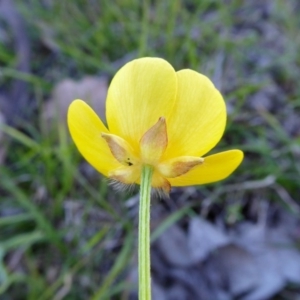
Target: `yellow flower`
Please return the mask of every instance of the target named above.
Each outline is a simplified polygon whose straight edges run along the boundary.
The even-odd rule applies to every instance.
[[[70,105],[68,113],[68,123],[71,135],[76,145],[81,153],[89,163],[105,176],[126,184],[140,183],[141,170],[143,165],[149,165],[153,167],[152,187],[161,189],[167,193],[170,191],[171,186],[182,186],[203,184],[224,179],[234,171],[243,159],[243,152],[236,150],[227,151],[205,157],[202,157],[218,143],[224,132],[226,120],[226,108],[222,96],[207,77],[194,71],[187,69],[176,72],[170,64],[161,58],[142,58],[131,61],[119,70],[113,79],[108,91],[106,107],[107,128],[90,107],[83,100],[76,100]]]

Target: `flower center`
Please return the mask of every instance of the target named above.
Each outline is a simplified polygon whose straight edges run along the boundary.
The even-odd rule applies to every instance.
[[[109,177],[126,184],[139,183],[141,172],[141,167],[144,165],[148,165],[152,166],[154,170],[153,174],[152,183],[152,187],[162,189],[165,193],[169,193],[171,187],[167,178],[172,178],[180,176],[186,173],[194,167],[203,163],[204,159],[200,157],[188,156],[172,157],[162,160],[162,157],[168,145],[167,125],[164,117],[160,117],[156,124],[153,125],[141,138],[139,142],[139,151],[137,154],[129,143],[117,135],[102,133],[102,137],[105,139],[112,154],[120,163],[120,167],[109,174]]]

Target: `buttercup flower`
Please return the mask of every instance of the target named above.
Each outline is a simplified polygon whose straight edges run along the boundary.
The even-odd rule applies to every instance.
[[[152,166],[153,172],[151,185],[168,193],[172,186],[198,185],[222,180],[231,174],[243,160],[243,153],[239,150],[231,150],[204,157],[219,141],[224,132],[226,120],[226,108],[222,96],[207,77],[192,70],[186,69],[176,72],[170,64],[161,58],[141,58],[129,62],[117,72],[110,85],[107,97],[106,108],[107,128],[92,109],[83,100],[76,100],[70,105],[68,113],[68,125],[74,142],[85,159],[101,173],[110,178],[126,184],[140,183],[142,166],[147,165]]]

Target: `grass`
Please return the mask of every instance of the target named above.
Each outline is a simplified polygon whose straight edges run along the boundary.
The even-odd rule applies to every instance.
[[[280,55],[261,38],[260,30],[252,25],[265,20],[257,18],[254,5],[231,0],[226,5],[221,1],[142,1],[131,0],[101,1],[45,1],[30,0],[14,2],[26,22],[27,32],[32,46],[31,74],[24,74],[15,70],[16,59],[11,43],[0,43],[1,83],[9,86],[14,79],[24,79],[30,86],[30,96],[39,104],[48,98],[54,85],[66,77],[80,78],[87,74],[112,76],[128,59],[144,56],[160,56],[168,60],[176,69],[191,68],[208,75],[222,91],[229,107],[228,125],[225,135],[217,150],[239,148],[245,151],[246,156],[243,165],[227,181],[198,188],[203,196],[203,203],[189,203],[174,211],[153,232],[153,240],[169,226],[183,217],[195,214],[193,208],[203,209],[204,205],[211,206],[217,203],[223,207],[228,223],[237,222],[245,217],[242,212],[245,202],[262,196],[272,203],[276,203],[297,214],[298,206],[300,165],[299,160],[300,139],[299,132],[292,134],[284,124],[289,117],[289,112],[300,112],[300,88],[298,80],[300,74],[299,37],[299,19],[294,11],[295,1],[288,2],[274,1],[268,21],[272,29],[280,31],[283,48]],[[129,290],[133,288],[128,273],[129,268],[134,265],[134,251],[136,243],[136,227],[137,215],[132,216],[127,200],[131,196],[116,193],[107,185],[107,181],[86,164],[75,149],[64,124],[58,123],[50,133],[46,130],[37,108],[32,122],[28,122],[21,128],[2,126],[1,130],[5,133],[6,160],[0,171],[0,299],[128,299]],[[253,95],[266,88],[271,84],[276,85],[281,94],[270,99],[278,103],[270,110],[253,108],[250,103]],[[270,175],[274,176],[275,184],[269,184],[264,181]]]

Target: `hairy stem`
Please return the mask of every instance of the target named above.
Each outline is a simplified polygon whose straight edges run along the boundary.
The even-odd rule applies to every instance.
[[[152,166],[143,166],[142,171],[140,191],[139,223],[138,251],[139,277],[139,300],[151,300],[151,285],[150,262],[150,203],[151,185],[153,170]]]

